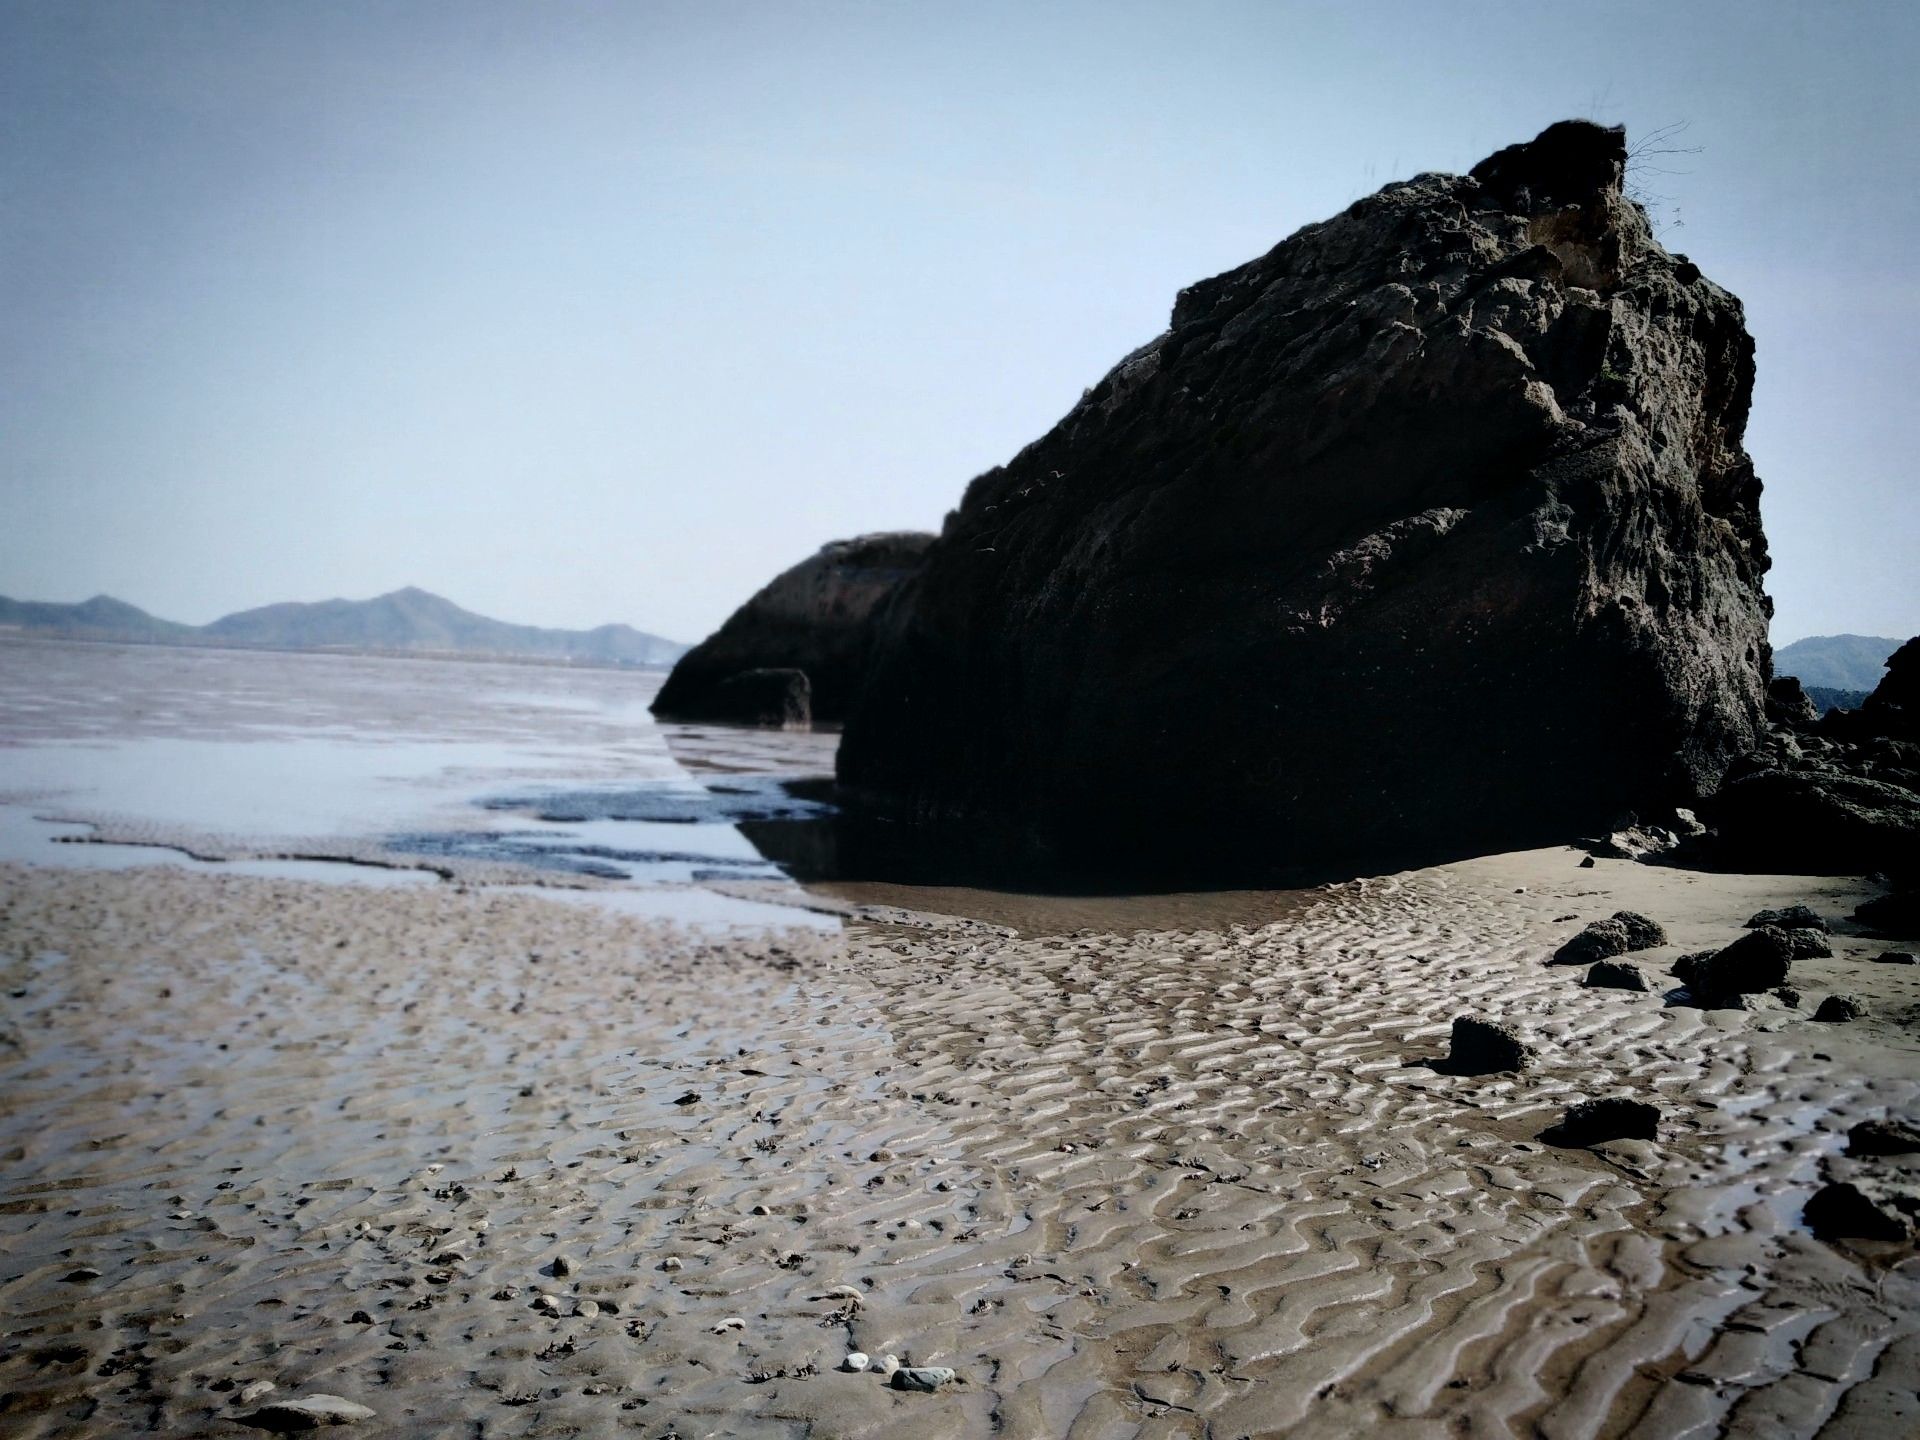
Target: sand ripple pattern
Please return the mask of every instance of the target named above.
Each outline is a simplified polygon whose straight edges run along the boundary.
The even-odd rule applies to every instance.
[[[234,1393],[252,1379],[346,1395],[377,1411],[357,1433],[390,1435],[1659,1436],[1912,1434],[1920,1343],[1920,1277],[1911,1258],[1835,1251],[1797,1226],[1819,1160],[1856,1118],[1915,1107],[1911,1035],[1868,1025],[1850,1040],[1799,1018],[1672,1008],[1541,966],[1570,913],[1605,914],[1621,897],[1559,855],[1519,894],[1510,871],[1478,863],[1334,889],[1261,929],[1021,937],[964,924],[718,939],[520,896],[351,890],[235,877],[0,871],[0,940],[8,999],[0,1045],[0,1391],[9,1435],[233,1434]],[[1669,1116],[1660,1144],[1561,1152],[1535,1138],[1568,1101],[1611,1093],[1657,1098]],[[1453,1077],[1428,1066],[1461,1012],[1518,1022],[1543,1058],[1524,1076]],[[958,1369],[961,1381],[930,1396],[831,1371],[849,1348]],[[1752,908],[1745,892],[1693,907],[1722,929]]]

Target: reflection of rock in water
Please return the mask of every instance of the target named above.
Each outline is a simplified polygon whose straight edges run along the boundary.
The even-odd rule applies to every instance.
[[[388,848],[396,853],[469,862],[476,861],[520,865],[535,869],[612,880],[646,878],[636,873],[668,866],[695,866],[694,879],[710,876],[729,878],[764,878],[765,863],[758,859],[730,857],[692,850],[674,851],[569,843],[566,836],[541,831],[503,832],[415,832],[388,837]]]
[[[794,797],[785,782],[771,777],[744,777],[710,783],[701,789],[689,789],[683,781],[651,782],[627,788],[531,792],[487,798],[479,803],[487,811],[525,813],[552,823],[583,823],[602,820],[676,824],[736,824],[744,820],[796,820],[816,818],[832,808],[822,801]]]

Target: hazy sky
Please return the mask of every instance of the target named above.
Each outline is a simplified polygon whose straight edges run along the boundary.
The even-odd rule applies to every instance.
[[[105,590],[173,619],[200,622],[245,605],[424,586],[504,619],[575,627],[615,620],[694,640],[773,573],[830,538],[881,528],[935,527],[970,478],[1045,431],[1118,357],[1162,330],[1174,294],[1397,177],[1470,164],[1568,114],[1648,128],[1687,121],[1682,173],[1651,179],[1678,211],[1664,238],[1745,300],[1760,358],[1749,444],[1765,482],[1778,642],[1815,632],[1920,632],[1919,337],[1920,4],[1178,3],[677,4],[0,0],[0,593],[63,601]]]

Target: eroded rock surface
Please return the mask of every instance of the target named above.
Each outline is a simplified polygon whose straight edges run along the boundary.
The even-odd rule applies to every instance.
[[[971,484],[918,573],[883,607],[869,681],[849,718],[839,773],[856,798],[898,819],[995,824],[1018,852],[1221,873],[1291,860],[1365,867],[1412,856],[1512,848],[1606,831],[1621,812],[1658,813],[1713,789],[1733,754],[1752,747],[1765,705],[1768,608],[1757,482],[1742,440],[1754,375],[1739,301],[1660,245],[1620,185],[1626,145],[1621,131],[1568,121],[1459,175],[1428,174],[1390,186],[1251,262],[1182,291],[1167,331],[1122,360],[1051,432]]]

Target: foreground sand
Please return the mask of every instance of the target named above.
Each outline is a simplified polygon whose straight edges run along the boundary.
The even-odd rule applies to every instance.
[[[1920,1432],[1920,1264],[1906,1251],[1816,1243],[1797,1224],[1819,1162],[1855,1119],[1920,1107],[1920,971],[1870,963],[1884,945],[1841,934],[1834,959],[1796,965],[1803,1009],[1708,1013],[1580,984],[1540,961],[1579,922],[1630,905],[1666,923],[1678,951],[1726,941],[1759,905],[1804,900],[1837,919],[1863,890],[1834,882],[1688,875],[1551,850],[1330,889],[1261,929],[1050,935],[940,922],[722,941],[521,894],[342,887],[153,870],[93,874],[0,867],[0,1429],[9,1435],[236,1434],[248,1383],[347,1396],[376,1412],[351,1433],[373,1436],[1339,1435],[1902,1435]],[[1569,1100],[1615,1093],[1657,1098],[1667,1116],[1660,1143],[1555,1151],[1535,1138]],[[1544,1057],[1528,1075],[1466,1079],[1429,1068],[1458,1013],[1518,1020]],[[928,1396],[833,1370],[850,1348],[957,1368],[960,1381]],[[1807,1018],[1827,990],[1866,997],[1873,1017],[1844,1027]]]

